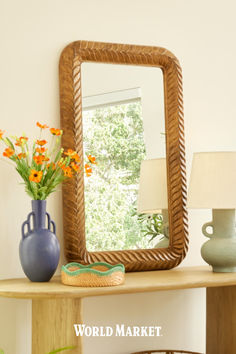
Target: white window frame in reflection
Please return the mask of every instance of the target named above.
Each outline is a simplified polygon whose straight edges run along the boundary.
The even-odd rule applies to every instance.
[[[83,111],[96,109],[97,108],[128,103],[133,102],[140,100],[141,100],[141,88],[131,88],[133,89],[128,89],[111,92],[96,95],[88,96],[83,97],[82,102]]]

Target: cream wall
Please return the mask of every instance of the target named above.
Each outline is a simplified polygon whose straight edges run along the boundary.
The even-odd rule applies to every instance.
[[[0,127],[13,134],[24,131],[33,136],[35,130],[34,125],[37,120],[47,122],[52,126],[59,126],[58,61],[60,53],[64,46],[74,40],[81,39],[162,46],[171,50],[179,59],[183,68],[184,88],[187,166],[189,175],[191,158],[194,151],[215,150],[235,150],[236,113],[235,94],[236,68],[235,64],[236,54],[235,33],[236,29],[235,16],[236,5],[234,1],[192,0],[99,0],[40,0],[0,0],[0,41],[1,45],[0,70]],[[204,351],[204,289],[180,291],[95,298],[85,300],[84,318],[86,323],[101,324],[125,323],[133,325],[147,323],[163,326],[163,336],[154,340],[146,338],[118,340],[114,337],[105,340],[102,338],[85,340],[85,354],[126,354],[132,351],[150,348],[166,347],[181,348]],[[18,246],[20,238],[20,225],[29,211],[31,201],[26,196],[13,169],[1,161],[0,190],[1,199],[0,208],[1,235],[0,242],[0,278],[23,276],[18,257]],[[0,347],[4,348],[7,354],[30,354],[30,301],[4,299],[0,299]],[[189,216],[190,238],[190,248],[183,265],[192,265],[203,264],[199,251],[204,239],[201,235],[200,225],[209,218],[209,211],[191,211]],[[61,211],[61,196],[59,192],[48,200],[48,209],[57,223],[60,239],[62,234]]]

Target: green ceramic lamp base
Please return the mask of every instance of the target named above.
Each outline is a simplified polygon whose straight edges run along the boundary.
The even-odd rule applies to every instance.
[[[212,221],[203,225],[202,230],[204,235],[211,239],[204,243],[201,249],[201,253],[202,257],[207,263],[213,267],[213,272],[236,272],[236,243],[235,220],[235,209],[213,209],[212,212],[213,217]],[[213,231],[212,233],[208,233],[207,230],[208,227],[212,227]]]
[[[212,268],[213,272],[217,272],[215,273],[221,272],[223,273],[236,272],[236,266],[234,267],[215,267],[213,266]]]

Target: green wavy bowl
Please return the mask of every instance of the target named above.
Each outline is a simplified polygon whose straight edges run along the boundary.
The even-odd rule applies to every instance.
[[[87,273],[92,273],[101,276],[106,276],[110,275],[115,272],[120,272],[125,273],[125,268],[123,264],[120,264],[112,265],[105,262],[98,262],[87,265],[83,265],[79,263],[73,262],[67,264],[62,266],[61,270],[67,274],[71,276],[76,276],[80,274]],[[101,271],[94,269],[91,268],[97,266],[104,266],[108,268],[108,270],[106,271]],[[67,269],[74,266],[81,268],[73,271]]]

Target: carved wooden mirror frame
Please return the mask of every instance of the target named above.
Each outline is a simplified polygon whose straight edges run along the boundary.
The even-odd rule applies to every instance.
[[[164,93],[165,115],[167,175],[170,244],[168,248],[89,252],[86,248],[84,196],[84,178],[82,172],[75,178],[70,180],[63,185],[63,199],[64,245],[65,255],[68,261],[74,261],[86,264],[94,262],[103,261],[114,264],[123,263],[127,271],[138,271],[160,269],[169,269],[178,265],[186,255],[188,242],[188,229],[186,205],[185,149],[184,140],[183,102],[182,87],[182,76],[180,64],[175,56],[166,49],[157,47],[81,41],[77,41],[68,45],[61,54],[59,69],[60,75],[60,95],[61,127],[64,131],[62,143],[65,149],[72,148],[83,158],[82,107],[81,74],[81,63],[86,62],[148,66],[157,67],[162,70],[164,79]]]

